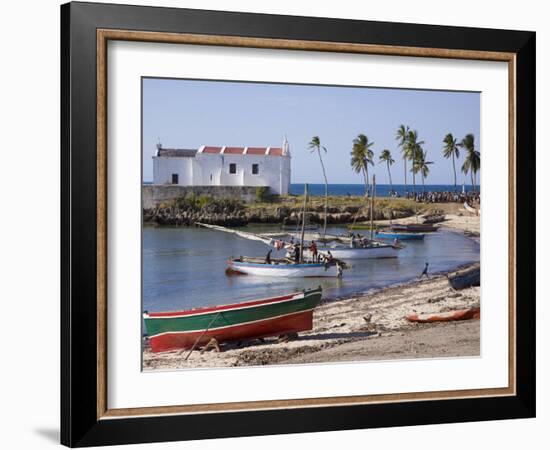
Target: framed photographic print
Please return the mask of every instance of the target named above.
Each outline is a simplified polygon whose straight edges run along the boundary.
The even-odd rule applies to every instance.
[[[535,182],[535,33],[529,32],[69,2],[61,7],[62,110],[62,443],[70,447],[531,417],[535,415]]]

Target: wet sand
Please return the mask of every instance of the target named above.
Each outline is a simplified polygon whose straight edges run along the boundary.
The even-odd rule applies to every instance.
[[[212,350],[201,353],[197,349],[185,360],[189,350],[155,353],[146,348],[143,355],[143,369],[147,371],[213,367],[252,366],[275,364],[311,363],[422,358],[478,356],[480,352],[480,320],[441,323],[421,324],[409,322],[405,317],[412,313],[424,314],[444,312],[475,307],[480,305],[480,287],[472,287],[458,291],[452,289],[445,275],[439,275],[426,279],[413,281],[367,294],[344,299],[324,301],[314,312],[312,331],[300,333],[297,339],[281,342],[276,338],[246,342],[239,347],[235,344],[223,344],[219,353]],[[462,232],[479,233],[479,217],[470,216],[448,215],[444,226]]]

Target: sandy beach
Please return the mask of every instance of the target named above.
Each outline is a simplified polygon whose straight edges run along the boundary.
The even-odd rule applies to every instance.
[[[400,359],[473,356],[480,355],[480,320],[475,320],[421,324],[407,321],[406,316],[412,313],[431,314],[465,309],[480,306],[480,287],[472,287],[458,291],[452,289],[445,274],[439,274],[428,279],[418,280],[345,299],[326,300],[314,311],[312,331],[300,333],[297,339],[281,342],[276,338],[252,341],[241,344],[226,344],[221,346],[221,352],[210,350],[202,353],[197,349],[185,360],[189,350],[153,353],[146,347],[143,356],[143,370],[167,370],[208,367],[250,366],[254,365]],[[479,233],[479,217],[469,215],[449,214],[444,226],[457,232]]]

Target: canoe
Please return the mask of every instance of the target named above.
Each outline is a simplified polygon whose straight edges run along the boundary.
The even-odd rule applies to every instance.
[[[480,265],[476,264],[471,267],[454,272],[447,275],[447,277],[453,289],[458,290],[467,288],[473,286],[480,286]]]
[[[273,336],[311,330],[313,309],[320,303],[323,291],[320,287],[316,289],[293,293],[286,295],[228,305],[200,308],[182,311],[166,312],[145,312],[143,316],[151,349],[154,353],[177,349],[189,349],[195,346],[207,344],[213,337],[219,342],[224,342]]]
[[[389,239],[394,240],[392,239],[405,240],[423,240],[426,234],[422,233],[402,232],[385,231],[380,231],[375,233],[375,237],[382,239]]]
[[[228,260],[228,269],[234,272],[248,275],[278,277],[334,277],[338,276],[338,269],[336,263],[329,264],[304,262],[305,263],[294,263],[287,260],[272,260],[272,264],[267,264],[259,258],[244,258],[232,258]]]
[[[430,314],[418,314],[414,313],[406,316],[406,320],[413,322],[422,323],[443,322],[465,320],[476,319],[480,318],[480,307],[474,307],[467,309],[445,312]]]
[[[433,232],[438,231],[439,227],[432,224],[421,224],[415,223],[413,224],[394,224],[390,225],[391,230],[394,231],[417,232]]]

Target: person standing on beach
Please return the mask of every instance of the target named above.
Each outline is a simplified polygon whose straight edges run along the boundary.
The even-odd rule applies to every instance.
[[[428,268],[429,264],[427,261],[421,275],[420,276],[420,280],[425,274],[426,278],[429,278],[428,272]]]

